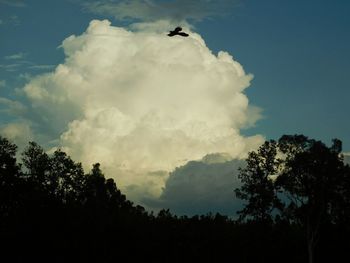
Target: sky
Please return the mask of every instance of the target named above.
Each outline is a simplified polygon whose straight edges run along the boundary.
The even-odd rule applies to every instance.
[[[0,0],[0,133],[15,141],[22,148],[30,139],[39,142],[50,153],[59,146],[88,169],[95,162],[100,161],[107,177],[113,177],[121,189],[134,201],[152,209],[168,207],[179,214],[205,213],[210,211],[230,214],[239,209],[240,201],[234,198],[233,189],[238,186],[237,171],[248,151],[256,149],[265,139],[277,139],[284,134],[301,134],[330,143],[332,138],[342,139],[345,153],[350,151],[350,124],[348,120],[347,102],[350,97],[349,81],[350,41],[350,2],[339,1],[216,0],[185,1],[181,0],[81,1],[77,0],[49,1]],[[167,32],[179,24],[191,35],[187,38],[165,36]]]

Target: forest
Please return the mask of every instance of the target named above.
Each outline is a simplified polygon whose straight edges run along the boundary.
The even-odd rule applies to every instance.
[[[48,155],[41,146],[31,141],[22,153],[18,153],[16,145],[5,137],[0,137],[0,255],[2,262],[206,262],[280,262],[345,262],[349,261],[350,241],[350,166],[344,162],[341,140],[334,139],[331,146],[302,135],[284,135],[278,140],[267,140],[259,149],[248,154],[245,167],[240,168],[238,176],[242,184],[240,188],[232,189],[232,194],[243,200],[244,204],[236,219],[216,213],[191,216],[177,216],[165,207],[156,214],[129,200],[118,188],[114,180],[105,177],[99,163],[94,164],[89,172],[84,171],[81,163],[75,161],[63,151],[59,149]]]

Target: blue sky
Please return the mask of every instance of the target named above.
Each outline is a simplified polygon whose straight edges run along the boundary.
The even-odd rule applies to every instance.
[[[345,150],[350,150],[350,125],[348,121],[348,102],[350,97],[349,80],[350,58],[350,15],[350,2],[346,1],[242,1],[242,5],[229,17],[200,24],[199,28],[210,47],[228,50],[242,63],[247,71],[254,74],[255,78],[247,92],[251,102],[263,108],[265,119],[261,120],[255,128],[249,131],[263,133],[269,138],[277,138],[282,134],[302,133],[316,139],[320,139],[328,143],[332,138],[337,137],[343,140]]]
[[[232,54],[254,78],[251,87],[246,90],[250,102],[263,109],[264,118],[253,127],[242,132],[248,134],[260,133],[269,138],[277,139],[283,134],[301,133],[328,142],[335,137],[340,138],[344,143],[344,151],[350,151],[350,125],[348,121],[348,101],[350,97],[349,81],[350,41],[350,1],[282,1],[272,0],[266,1],[249,0],[238,2],[230,8],[226,16],[214,16],[195,23],[196,29],[202,36],[213,51],[225,50]],[[130,21],[119,21],[107,15],[90,13],[82,10],[82,6],[76,1],[41,1],[0,1],[0,37],[0,78],[2,84],[0,96],[15,97],[14,90],[25,83],[25,74],[35,75],[50,70],[50,65],[56,65],[64,60],[63,50],[58,48],[63,39],[73,34],[79,34],[85,30],[90,20],[108,18],[116,25],[125,25]],[[23,58],[10,59],[15,54]]]

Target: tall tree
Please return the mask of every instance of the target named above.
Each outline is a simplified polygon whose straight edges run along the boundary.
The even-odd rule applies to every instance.
[[[243,210],[238,212],[241,220],[249,218],[255,221],[272,221],[272,211],[277,208],[281,208],[282,204],[277,197],[277,193],[274,187],[273,177],[272,176],[276,174],[280,163],[280,160],[276,157],[277,153],[277,143],[272,140],[267,142],[266,142],[259,148],[257,152],[250,152],[246,161],[247,165],[245,168],[241,169],[238,176],[243,184],[241,188],[235,189],[236,196],[241,199],[248,201]]]
[[[26,175],[27,179],[39,185],[39,187],[46,187],[48,183],[48,176],[50,168],[50,161],[49,157],[41,146],[34,142],[29,142],[29,145],[27,146],[22,154],[22,161],[26,170]]]
[[[65,203],[74,202],[79,202],[82,200],[83,190],[85,186],[86,180],[83,169],[81,163],[76,163],[64,152],[59,149],[54,152],[52,157],[50,159],[51,166],[49,176],[50,181],[51,191]]]
[[[18,192],[20,177],[20,168],[16,162],[16,154],[17,146],[6,139],[0,136],[0,217],[7,217],[15,208],[16,204],[18,201]]]
[[[342,146],[340,141],[335,138],[331,147],[328,147],[320,141],[313,140],[303,136],[285,136],[280,137],[279,144],[280,152],[285,155],[284,168],[276,180],[276,185],[285,195],[289,197],[289,212],[292,212],[293,219],[298,220],[306,227],[309,262],[314,262],[314,252],[320,238],[322,225],[331,219],[332,216],[330,208],[337,194],[337,190],[343,183],[344,164],[341,155]]]
[[[322,142],[310,139],[302,135],[286,135],[281,137],[277,143],[273,141],[263,143],[257,152],[250,152],[247,161],[247,167],[241,170],[239,176],[243,184],[241,188],[236,189],[237,197],[247,200],[247,204],[240,213],[245,218],[261,219],[272,218],[277,215],[274,211],[278,211],[285,218],[306,228],[309,262],[314,262],[314,252],[320,236],[322,226],[326,221],[330,222],[334,215],[331,208],[335,206],[335,199],[339,197],[339,192],[344,182],[345,174],[349,174],[348,166],[344,165],[341,153],[341,141],[333,139],[333,145],[329,148]]]
[[[105,178],[100,168],[100,163],[95,163],[89,174],[87,174],[86,183],[85,193],[86,197],[86,201],[91,204],[94,203],[96,204],[101,203],[105,203],[107,199],[107,190],[105,184],[106,179]]]

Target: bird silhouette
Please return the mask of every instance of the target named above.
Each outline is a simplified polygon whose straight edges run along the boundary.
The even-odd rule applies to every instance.
[[[168,35],[170,37],[174,37],[172,36],[179,35],[185,37],[186,37],[190,36],[186,33],[185,32],[181,32],[182,30],[182,28],[180,27],[176,27],[174,30],[169,32]]]

